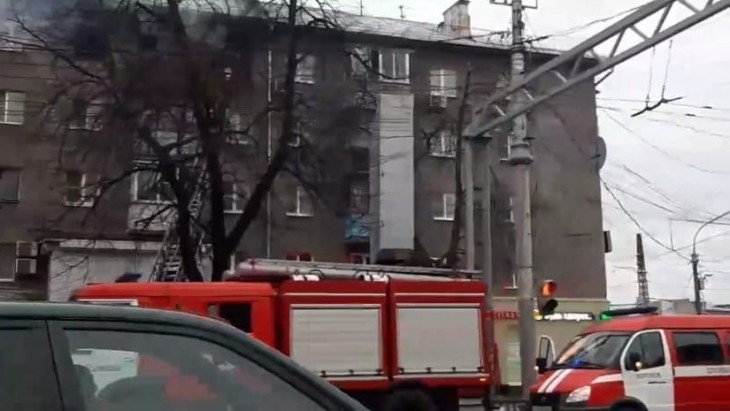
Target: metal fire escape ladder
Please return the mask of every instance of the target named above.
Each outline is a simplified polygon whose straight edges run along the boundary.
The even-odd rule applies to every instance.
[[[474,111],[474,119],[465,130],[465,136],[479,137],[500,125],[528,111],[534,107],[566,91],[577,84],[592,78],[601,73],[612,69],[621,63],[730,7],[730,0],[704,0],[704,8],[695,7],[686,0],[653,0],[607,28],[526,75],[522,81],[511,84],[502,91],[497,93]],[[668,15],[674,5],[688,9],[692,14],[669,27],[664,27]],[[559,84],[534,97],[527,89],[549,77],[558,80]],[[518,93],[524,93],[526,102],[519,107],[505,112],[499,104],[514,97]],[[641,37],[641,42],[623,51],[618,51],[624,36],[629,30]],[[653,32],[647,34],[636,26],[660,13],[660,17]],[[599,56],[595,50],[598,46],[613,44],[609,56]],[[580,68],[587,54],[598,62],[584,70]]]
[[[180,244],[176,224],[176,213],[171,213],[170,220],[154,265],[153,272],[149,281],[165,282],[184,281],[185,279],[181,254],[180,253]],[[200,169],[194,193],[189,204],[189,209],[191,217],[190,226],[191,237],[196,244],[196,260],[200,266],[199,254],[201,253],[205,236],[203,229],[198,222],[203,209],[203,197],[205,190],[205,184],[206,168],[204,164]],[[196,158],[191,169],[195,171],[198,167],[199,159]]]

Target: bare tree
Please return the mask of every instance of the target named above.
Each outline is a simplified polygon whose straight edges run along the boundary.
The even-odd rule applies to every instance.
[[[44,131],[61,137],[63,147],[75,147],[74,157],[93,156],[104,171],[92,190],[96,205],[117,185],[145,172],[153,176],[144,183],[162,203],[137,221],[143,226],[172,218],[184,274],[190,282],[204,279],[199,266],[201,243],[209,243],[212,256],[212,281],[220,280],[240,242],[259,215],[278,177],[284,172],[292,175],[314,193],[322,183],[331,184],[332,152],[343,143],[339,139],[307,145],[301,130],[306,127],[313,105],[295,84],[308,53],[302,53],[302,37],[316,30],[340,30],[332,13],[319,1],[313,9],[291,0],[279,7],[251,0],[119,0],[112,6],[98,2],[77,2],[72,9],[54,9],[51,23],[33,24],[19,12],[16,18],[26,35],[25,46],[48,54],[54,94],[49,100]],[[316,126],[323,134],[336,137],[359,127],[357,116],[337,116],[336,121]],[[227,191],[231,167],[245,166],[247,195]],[[263,85],[251,78],[268,50],[268,84]],[[245,202],[234,223],[226,225],[226,203],[232,201]],[[277,121],[275,136],[264,144],[258,139],[262,125]],[[279,70],[272,68],[271,53],[285,62]],[[275,90],[278,97],[257,99],[257,95]],[[86,137],[91,133],[102,136],[95,142]],[[241,105],[247,106],[241,116],[234,113]]]

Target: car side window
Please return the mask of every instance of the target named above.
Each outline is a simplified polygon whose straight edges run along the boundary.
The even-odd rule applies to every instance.
[[[67,329],[65,333],[82,395],[88,409],[141,410],[152,409],[184,409],[188,411],[264,411],[268,410],[325,411],[325,407],[278,376],[244,357],[215,343],[187,336],[164,334],[122,331]]]
[[[678,363],[682,365],[718,365],[724,363],[724,357],[722,347],[718,335],[714,332],[673,332],[674,343],[677,353]]]
[[[39,327],[16,325],[8,326],[0,325],[0,410],[36,411],[61,410],[61,403],[54,371],[55,367],[50,348],[47,332],[44,327]]]
[[[633,353],[638,357],[643,369],[653,368],[662,366],[666,364],[666,358],[663,345],[662,337],[659,332],[650,332],[641,334],[634,339],[627,350],[624,365],[624,369],[631,369],[631,364],[628,363]]]

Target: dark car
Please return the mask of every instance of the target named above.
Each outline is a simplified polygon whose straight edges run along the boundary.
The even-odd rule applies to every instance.
[[[359,403],[281,354],[256,341],[237,329],[219,321],[177,312],[126,307],[56,303],[0,303],[0,410],[29,411],[261,411],[269,410],[304,411],[338,410],[367,411]]]

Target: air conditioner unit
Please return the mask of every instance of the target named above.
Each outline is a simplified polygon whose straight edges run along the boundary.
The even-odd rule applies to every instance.
[[[36,242],[22,241],[18,241],[16,244],[16,257],[21,258],[34,258],[38,256],[38,245]]]
[[[443,95],[432,94],[431,96],[430,94],[430,105],[431,107],[435,107],[446,108],[447,106],[448,101],[448,97],[447,97]]]
[[[15,266],[15,273],[21,275],[32,275],[37,274],[37,260],[30,258],[17,258]]]

